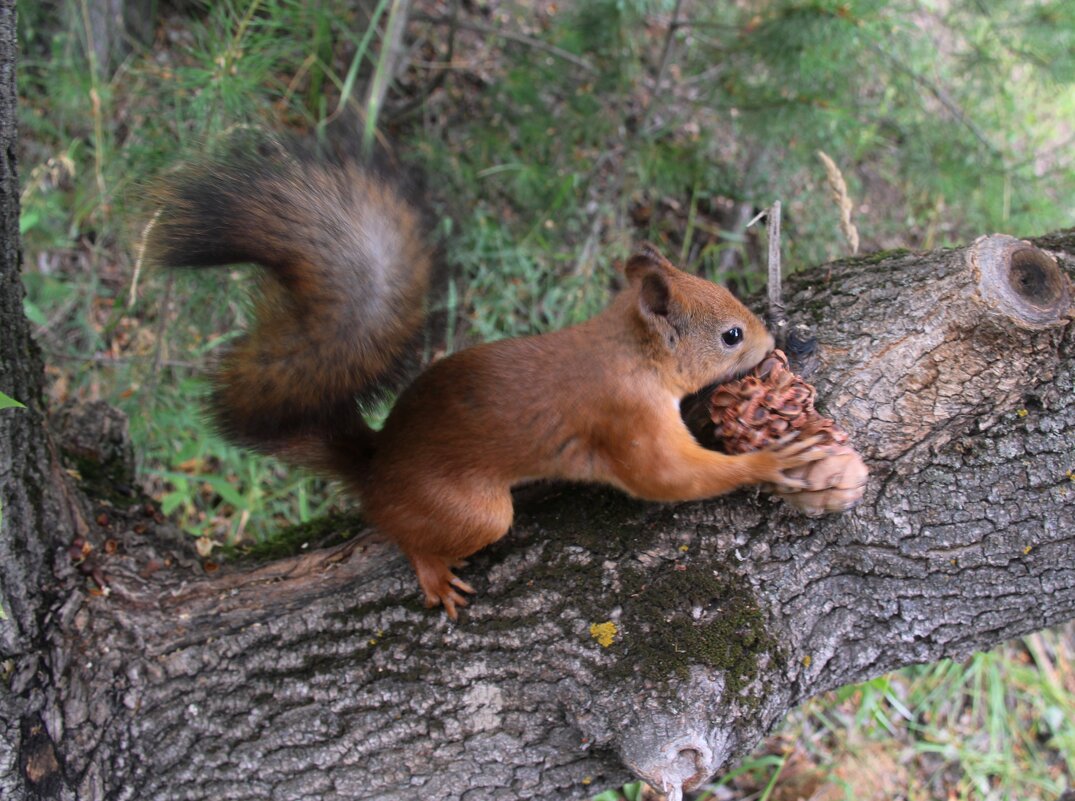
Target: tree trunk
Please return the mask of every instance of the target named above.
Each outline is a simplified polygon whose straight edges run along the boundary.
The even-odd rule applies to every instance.
[[[100,411],[66,416],[67,442],[84,480],[93,480],[94,462],[107,462],[91,511],[70,490],[43,428],[39,358],[22,317],[17,273],[12,10],[0,7],[1,251],[2,389],[29,407],[0,412],[3,521],[0,531],[0,674],[0,796],[6,799],[442,799],[583,798],[636,774],[670,790],[693,787],[744,754],[793,706],[810,695],[904,665],[967,653],[1075,617],[1075,452],[1075,365],[1069,272],[1075,256],[1075,230],[1041,238],[1036,248],[1005,237],[984,238],[966,249],[870,257],[817,268],[789,280],[788,309],[819,338],[808,369],[824,406],[849,432],[873,471],[863,505],[847,514],[812,521],[758,492],[678,506],[640,503],[606,489],[562,486],[524,491],[513,534],[475,557],[461,575],[480,590],[458,626],[421,606],[414,577],[394,548],[365,531],[341,546],[259,566],[214,570],[191,556],[179,535],[123,490],[121,422]]]
[[[49,617],[49,610],[65,600],[56,575],[66,571],[52,559],[58,543],[84,525],[78,515],[78,499],[55,456],[45,432],[41,357],[32,340],[22,306],[23,291],[20,276],[18,180],[16,169],[15,7],[12,1],[0,3],[0,390],[25,407],[0,409],[0,679],[0,798],[20,799],[35,791],[52,789],[61,762],[44,712],[56,690],[45,674],[51,651],[58,654],[68,643],[66,632]]]

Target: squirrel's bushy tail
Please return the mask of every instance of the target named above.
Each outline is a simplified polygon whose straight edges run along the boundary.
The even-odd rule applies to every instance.
[[[300,143],[264,140],[245,147],[230,146],[225,154],[183,167],[164,179],[155,193],[161,204],[146,247],[151,259],[168,267],[204,267],[252,261],[265,268],[266,276],[259,284],[253,325],[223,356],[214,378],[212,411],[223,433],[238,443],[320,468],[340,457],[364,460],[373,437],[358,411],[358,400],[370,394],[402,360],[422,326],[433,261],[421,212],[406,199],[398,183],[384,171],[350,155],[325,152]],[[326,444],[333,456],[322,454]]]

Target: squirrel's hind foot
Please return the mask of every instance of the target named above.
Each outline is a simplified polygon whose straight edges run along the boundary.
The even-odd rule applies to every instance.
[[[448,617],[454,621],[458,621],[458,609],[467,606],[467,600],[461,593],[475,594],[475,589],[452,573],[451,567],[458,567],[463,564],[461,560],[452,560],[436,555],[408,553],[408,557],[414,569],[425,597],[426,606],[431,608],[442,604]]]

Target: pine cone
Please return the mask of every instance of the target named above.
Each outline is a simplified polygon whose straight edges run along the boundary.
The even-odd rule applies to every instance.
[[[786,357],[781,350],[774,350],[747,376],[717,387],[709,397],[707,413],[714,425],[711,435],[725,452],[735,454],[772,447],[783,437],[797,431],[802,438],[818,435],[822,438],[820,444],[832,447],[834,453],[821,460],[790,471],[787,475],[808,481],[809,489],[798,491],[776,489],[776,493],[810,517],[850,509],[862,499],[868,471],[861,458],[849,444],[848,435],[836,426],[832,419],[821,416],[814,408],[815,389],[804,380],[790,371]]]

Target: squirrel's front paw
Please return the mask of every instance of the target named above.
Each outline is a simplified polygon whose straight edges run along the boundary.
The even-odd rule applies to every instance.
[[[826,458],[830,455],[831,449],[826,445],[819,444],[825,439],[821,436],[817,435],[799,440],[791,436],[779,440],[776,447],[770,450],[757,452],[755,456],[762,457],[764,475],[762,480],[771,484],[777,489],[784,491],[818,490],[822,488],[814,486],[804,478],[807,472],[804,468],[808,465]]]

